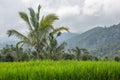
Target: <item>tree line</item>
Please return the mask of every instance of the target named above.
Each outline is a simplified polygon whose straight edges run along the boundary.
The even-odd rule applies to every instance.
[[[41,58],[39,59],[44,60],[49,60],[47,59],[52,60],[79,60],[77,61],[84,60],[98,60],[97,57],[95,57],[89,54],[90,53],[86,50],[88,49],[83,49],[76,47],[77,48],[69,49],[68,52],[64,52],[64,50],[60,50],[60,47],[58,51],[56,48],[55,53],[52,49],[50,52],[46,51],[46,53],[42,53],[40,54]],[[37,54],[34,48],[33,50],[29,48],[27,49],[19,48],[13,45],[7,45],[2,49],[0,51],[0,61],[4,61],[8,62],[11,61],[9,62],[18,61],[25,61],[36,60],[38,59]]]

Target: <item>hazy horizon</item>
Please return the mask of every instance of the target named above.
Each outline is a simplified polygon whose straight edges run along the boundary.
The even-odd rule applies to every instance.
[[[42,15],[48,14],[50,13],[54,13],[58,15],[60,19],[54,25],[55,27],[64,26],[68,27],[70,31],[70,32],[75,33],[82,33],[88,30],[98,26],[104,27],[105,26],[109,26],[113,24],[118,24],[120,21],[120,9],[119,11],[120,4],[119,6],[120,0],[83,0],[63,0],[54,0],[56,1],[49,0],[43,1],[45,0],[18,0],[20,1],[14,0],[9,1],[7,0],[0,0],[0,36],[0,40],[6,40],[7,36],[6,34],[7,30],[11,29],[15,29],[23,33],[27,32],[27,28],[25,24],[20,18],[18,13],[21,11],[28,12],[27,8],[32,7],[36,9],[36,8],[39,3],[42,7],[41,11]]]

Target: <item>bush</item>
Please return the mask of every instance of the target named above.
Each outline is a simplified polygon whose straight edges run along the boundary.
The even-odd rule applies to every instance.
[[[119,55],[115,55],[114,60],[116,61],[120,61],[120,56]]]
[[[74,54],[70,54],[66,53],[63,55],[65,61],[66,60],[71,60],[75,59],[75,55]]]

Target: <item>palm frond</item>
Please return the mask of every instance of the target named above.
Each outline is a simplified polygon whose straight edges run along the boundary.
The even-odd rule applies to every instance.
[[[34,12],[33,8],[28,8],[30,12],[30,15],[33,19],[35,16],[35,10]]]
[[[34,32],[32,32],[28,34],[28,38],[29,38],[31,43],[34,44],[35,44],[37,37],[34,33],[33,35]]]
[[[35,29],[39,28],[38,27],[38,24],[37,15],[33,9],[34,8],[29,8],[30,14],[31,19],[30,17],[30,19],[32,24]]]
[[[20,39],[24,40],[24,39],[28,40],[28,38],[24,35],[15,30],[8,30],[8,32],[7,33],[9,37],[14,35],[15,36],[19,38]]]
[[[29,19],[26,13],[24,12],[19,12],[20,17],[26,22],[29,24]]]
[[[19,41],[18,43],[17,41],[16,47],[19,48],[19,45],[25,42],[23,41]]]
[[[68,31],[69,29],[65,27],[59,27],[61,28],[54,29],[52,33],[51,34],[53,35],[60,32],[64,30],[64,31]]]
[[[48,27],[49,27],[53,28],[52,27],[53,22],[59,19],[55,14],[48,14],[48,15],[42,18],[39,28],[40,26],[40,29],[44,29],[43,30]]]
[[[37,19],[39,22],[39,18],[41,6],[39,4],[38,7]]]
[[[45,22],[49,24],[53,24],[54,21],[59,19],[58,16],[57,16],[54,14],[47,14],[49,15],[45,16],[44,21],[45,19]]]
[[[57,47],[56,51],[61,52],[65,49],[65,45],[68,45],[66,44],[68,43],[64,42],[62,43]]]
[[[24,12],[19,12],[20,17],[27,23],[30,31],[33,31],[33,29],[30,23],[28,15]]]

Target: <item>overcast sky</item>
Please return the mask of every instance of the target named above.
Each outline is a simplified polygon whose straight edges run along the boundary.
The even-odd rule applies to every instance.
[[[54,13],[58,15],[60,19],[59,21],[58,21],[54,24],[56,27],[61,26],[67,26],[71,32],[81,33],[97,26],[108,26],[114,24],[118,24],[120,21],[120,0],[0,0],[0,37],[2,40],[6,39],[6,31],[10,29],[15,29],[21,32],[25,32],[24,33],[27,31],[24,23],[20,18],[18,14],[19,11],[23,11],[28,12],[28,9],[26,8],[33,7],[35,10],[37,6],[39,3],[42,7],[41,11],[42,13],[43,14]]]

